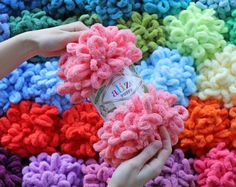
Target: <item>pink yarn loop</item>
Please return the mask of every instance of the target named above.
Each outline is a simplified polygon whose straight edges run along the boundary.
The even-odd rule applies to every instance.
[[[161,125],[164,125],[167,129],[170,135],[172,145],[176,144],[178,140],[178,134],[183,131],[184,127],[183,120],[187,119],[188,113],[184,107],[180,106],[173,106],[178,98],[174,95],[163,91],[156,91],[153,86],[149,86],[149,92],[144,94],[144,96],[135,95],[124,105],[120,106],[107,116],[107,120],[102,128],[97,132],[101,140],[93,145],[95,150],[100,152],[100,156],[112,165],[117,166],[122,162],[133,157],[153,141],[161,139],[159,129]]]
[[[71,94],[71,102],[76,103],[80,102],[83,98],[88,97],[102,86],[105,81],[109,79],[115,74],[121,71],[124,67],[129,66],[135,62],[139,61],[142,57],[141,50],[135,46],[135,35],[129,30],[118,30],[116,26],[104,27],[100,24],[94,24],[89,30],[82,33],[79,38],[78,43],[69,43],[67,46],[67,53],[62,56],[59,63],[60,69],[58,73],[58,76],[65,81],[63,84],[58,85],[57,90],[59,94]]]

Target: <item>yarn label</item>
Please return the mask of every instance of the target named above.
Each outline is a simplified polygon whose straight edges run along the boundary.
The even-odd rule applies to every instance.
[[[137,75],[133,67],[131,66],[132,67],[127,67],[123,69],[123,71],[113,76],[110,80],[106,81],[106,82],[103,87],[98,90],[91,98],[91,99],[100,113],[105,119],[107,115],[107,114],[111,112],[117,108],[119,106],[123,104],[128,100],[135,94],[141,95],[141,96],[145,93],[145,89],[146,89],[142,79]]]

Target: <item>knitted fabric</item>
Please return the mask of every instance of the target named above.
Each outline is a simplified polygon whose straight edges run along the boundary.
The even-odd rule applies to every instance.
[[[145,12],[151,13],[155,13],[159,15],[160,17],[164,17],[168,15],[174,15],[178,14],[181,10],[186,9],[191,1],[192,0],[143,0],[143,5],[142,5]]]
[[[228,31],[225,36],[226,40],[230,42],[228,43],[235,44],[236,44],[236,10],[235,10],[231,12],[231,16],[230,16],[225,20],[225,24],[228,29]]]
[[[236,8],[236,1],[234,0],[202,0],[197,0],[196,3],[197,6],[202,9],[213,8],[216,12],[217,16],[222,19],[228,18],[226,17],[230,15],[230,12]]]
[[[12,153],[20,155],[22,157],[27,157],[44,151],[50,153],[55,152],[57,147],[59,143],[58,124],[58,111],[56,107],[45,105],[42,106],[36,103],[28,101],[22,101],[18,104],[12,104],[11,108],[7,112],[5,117],[0,118],[0,126],[1,130],[0,133],[1,143],[3,147],[11,151]]]
[[[60,122],[61,127],[60,134],[60,138],[62,143],[61,146],[61,151],[77,157],[93,157],[97,155],[93,148],[93,144],[99,140],[97,133],[98,129],[102,127],[103,123],[103,120],[97,112],[93,104],[89,103],[84,103],[82,104],[73,106],[73,107],[63,113],[62,118]]]
[[[226,148],[225,147],[224,143],[220,143],[216,148],[211,149],[207,155],[202,157],[194,162],[194,166],[195,170],[199,173],[198,180],[198,182],[199,186],[204,187],[235,187],[236,185],[236,154],[235,150],[231,151]]]
[[[232,45],[229,45],[224,48],[223,52],[217,53],[216,52],[215,56],[213,60],[207,60],[205,61],[198,67],[199,75],[197,78],[197,83],[198,91],[197,95],[201,98],[200,99],[214,98],[218,99],[223,100],[224,104],[225,107],[229,108],[235,105],[236,103],[236,67],[235,60],[236,50],[236,46]]]
[[[104,27],[100,24],[95,24],[87,31],[83,32],[80,36],[78,43],[69,43],[67,46],[67,53],[62,56],[59,64],[60,68],[58,75],[61,79],[65,80],[65,83],[58,86],[57,89],[59,94],[71,94],[70,102],[76,103],[80,102],[83,98],[88,97],[102,86],[104,82],[112,77],[116,73],[121,71],[124,67],[128,66],[137,61],[141,59],[141,50],[135,47],[135,35],[129,30],[118,30],[116,26]]]
[[[1,42],[9,38],[10,36],[10,32],[8,20],[9,19],[8,14],[0,14],[0,42]]]
[[[185,10],[181,11],[179,15],[175,16],[169,16],[165,17],[163,22],[165,26],[168,36],[167,46],[171,48],[178,49],[181,54],[186,55],[191,55],[196,61],[196,65],[198,65],[206,59],[210,58],[209,59],[213,58],[215,53],[221,51],[226,44],[222,34],[227,32],[227,28],[224,25],[224,21],[218,19],[214,17],[215,10],[210,9],[202,10],[197,7],[194,3],[191,3],[189,7]]]
[[[36,64],[24,63],[16,69],[6,77],[0,80],[0,116],[8,109],[11,103],[19,103],[23,99],[33,99],[39,103],[47,104],[56,106],[59,110],[61,112],[66,109],[70,108],[71,105],[69,101],[69,95],[61,96],[56,93],[56,85],[62,81],[57,77],[58,65],[57,67],[58,62],[54,61],[52,62],[47,62],[44,64]]]
[[[87,4],[86,4],[85,8],[88,12],[92,12],[98,14],[101,19],[103,24],[106,25],[114,25],[116,24],[116,20],[120,18],[127,18],[131,17],[132,11],[140,9],[141,5],[140,1],[138,0],[118,0],[120,1],[114,0],[85,0]]]
[[[9,187],[20,186],[22,179],[22,173],[21,175],[22,165],[21,160],[18,156],[10,154],[5,150],[2,148],[0,148],[0,186],[3,187]]]
[[[3,13],[8,13],[10,15],[19,15],[21,11],[26,10],[32,10],[36,8],[40,8],[42,6],[42,2],[46,1],[45,0],[41,1],[37,0],[0,0],[0,14]]]
[[[192,57],[181,56],[177,50],[171,50],[167,48],[158,47],[150,56],[146,61],[142,61],[141,64],[136,66],[137,71],[146,84],[154,84],[157,90],[162,90],[167,91],[178,96],[177,104],[188,106],[188,96],[192,95],[196,91],[196,87],[195,83],[196,79],[196,75],[195,71],[193,67],[193,61]]]
[[[101,159],[97,162],[97,161],[93,159],[89,159],[82,165],[81,169],[84,175],[83,182],[83,187],[106,187],[108,183],[108,181],[112,176],[112,175],[115,170],[116,169],[112,167]]]
[[[94,145],[95,150],[100,152],[100,156],[112,165],[117,166],[122,162],[133,157],[134,156],[151,143],[156,140],[161,140],[159,132],[160,125],[165,125],[170,135],[172,146],[178,142],[178,133],[182,132],[184,128],[183,121],[187,118],[188,114],[187,110],[181,106],[172,106],[176,103],[177,97],[167,92],[160,91],[156,91],[154,87],[150,85],[148,93],[145,93],[143,97],[136,95],[124,105],[120,106],[107,116],[107,120],[102,128],[97,132],[101,140]]]
[[[146,187],[152,187],[156,186],[161,187],[195,187],[196,185],[197,180],[197,176],[193,168],[193,165],[194,161],[191,157],[190,159],[185,158],[185,156],[182,150],[178,149],[176,149],[169,157],[165,164],[165,165],[162,170],[161,174],[154,179],[149,181],[145,186]]]
[[[230,127],[230,121],[228,118],[228,110],[222,107],[222,104],[218,100],[210,99],[203,101],[196,97],[191,97],[190,102],[188,109],[189,113],[189,117],[185,124],[185,128],[183,132],[179,136],[180,141],[179,142],[180,147],[185,150],[190,150],[198,156],[204,155],[210,149],[216,146],[219,142],[224,142],[228,144],[232,142],[232,135]]]
[[[50,186],[61,187],[69,187],[71,186],[82,187],[82,180],[81,165],[83,162],[82,160],[78,160],[66,154],[65,155],[61,155],[58,153],[53,153],[51,156],[45,153],[41,153],[36,157],[34,156],[30,158],[30,162],[29,166],[24,167],[22,171],[23,175],[23,181],[22,186],[25,187],[34,187],[32,186],[41,187],[46,187]]]
[[[163,26],[160,26],[160,24],[158,20],[158,16],[155,14],[151,14],[145,13],[141,14],[137,12],[133,12],[131,18],[127,21],[123,18],[118,20],[117,23],[118,23],[117,27],[121,29],[126,29],[128,28],[132,30],[136,36],[137,40],[136,45],[137,43],[137,47],[141,49],[143,54],[144,59],[145,58],[152,52],[156,49],[158,45],[163,45],[165,42],[165,35]]]

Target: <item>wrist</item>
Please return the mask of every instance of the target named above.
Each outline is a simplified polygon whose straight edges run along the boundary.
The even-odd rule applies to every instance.
[[[35,31],[30,31],[32,32],[26,32],[21,34],[17,36],[16,36],[20,42],[22,46],[22,49],[25,49],[25,53],[29,56],[29,58],[36,56],[38,53],[38,46],[36,38],[35,39],[33,32]]]

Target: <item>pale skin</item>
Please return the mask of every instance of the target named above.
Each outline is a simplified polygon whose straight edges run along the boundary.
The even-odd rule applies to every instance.
[[[20,34],[1,43],[0,44],[0,61],[1,65],[0,72],[0,79],[4,78],[7,75],[25,61],[37,55],[41,55],[45,57],[60,56],[65,50],[67,43],[77,41],[79,36],[83,31],[89,29],[83,23],[79,22],[69,24],[52,28],[35,31],[26,32],[22,34]],[[154,142],[148,146],[139,154],[135,157],[122,163],[115,171],[112,177],[109,181],[108,187],[141,187],[150,180],[154,178],[160,174],[163,167],[172,150],[169,135],[165,127],[160,127],[160,133],[162,140]]]

